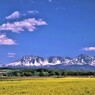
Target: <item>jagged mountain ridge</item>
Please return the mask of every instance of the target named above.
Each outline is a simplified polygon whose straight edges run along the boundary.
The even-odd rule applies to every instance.
[[[12,63],[7,64],[4,66],[37,66],[35,67],[40,66],[49,66],[60,65],[60,64],[64,66],[79,65],[86,65],[95,66],[95,57],[89,56],[84,54],[80,54],[80,55],[74,58],[67,57],[53,56],[46,58],[45,58],[38,56],[25,56],[16,61]]]

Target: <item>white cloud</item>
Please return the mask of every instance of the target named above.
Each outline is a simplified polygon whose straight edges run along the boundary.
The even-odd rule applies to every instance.
[[[14,53],[8,53],[8,57],[11,58],[15,57],[16,54]]]
[[[14,11],[13,13],[8,16],[4,17],[7,19],[13,19],[20,18],[22,16],[27,16],[29,14],[38,14],[40,12],[36,10],[31,10],[29,11],[28,11],[24,13],[23,14],[18,11]]]
[[[36,20],[35,18],[27,18],[29,19],[25,19],[22,21],[18,21],[11,23],[8,22],[1,25],[0,27],[0,31],[4,30],[8,31],[7,30],[18,33],[21,31],[24,31],[26,29],[31,32],[32,31],[34,31],[35,30],[37,26],[47,25],[47,23],[41,19]]]
[[[13,39],[7,38],[5,34],[0,34],[0,45],[16,45],[17,44]]]
[[[86,47],[82,49],[85,51],[95,51],[95,47]]]
[[[32,14],[38,14],[40,12],[36,10],[29,10],[31,11],[27,11],[27,13]]]
[[[19,11],[16,11],[14,12],[10,15],[4,18],[8,19],[12,19],[19,18],[21,14],[20,13]]]

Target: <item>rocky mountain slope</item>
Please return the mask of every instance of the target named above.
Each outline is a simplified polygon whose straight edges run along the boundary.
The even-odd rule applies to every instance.
[[[25,56],[16,61],[5,65],[6,66],[37,66],[35,67],[44,66],[53,66],[58,65],[67,66],[78,65],[82,65],[80,66],[84,65],[95,66],[95,57],[86,55],[84,54],[80,54],[80,55],[74,58],[67,57],[53,56],[46,58],[41,57],[37,56]]]

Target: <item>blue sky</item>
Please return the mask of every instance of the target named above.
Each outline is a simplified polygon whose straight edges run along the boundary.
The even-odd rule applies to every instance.
[[[0,1],[0,54],[0,62],[3,63],[7,63],[12,62],[25,55],[36,55],[44,57],[53,56],[53,55],[58,56],[69,56],[74,57],[82,53],[95,56],[95,0],[4,0]]]

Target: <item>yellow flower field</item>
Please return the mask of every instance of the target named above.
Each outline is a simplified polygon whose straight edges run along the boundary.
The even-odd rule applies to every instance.
[[[0,80],[0,95],[95,95],[95,78],[20,78],[16,79],[10,79]]]

